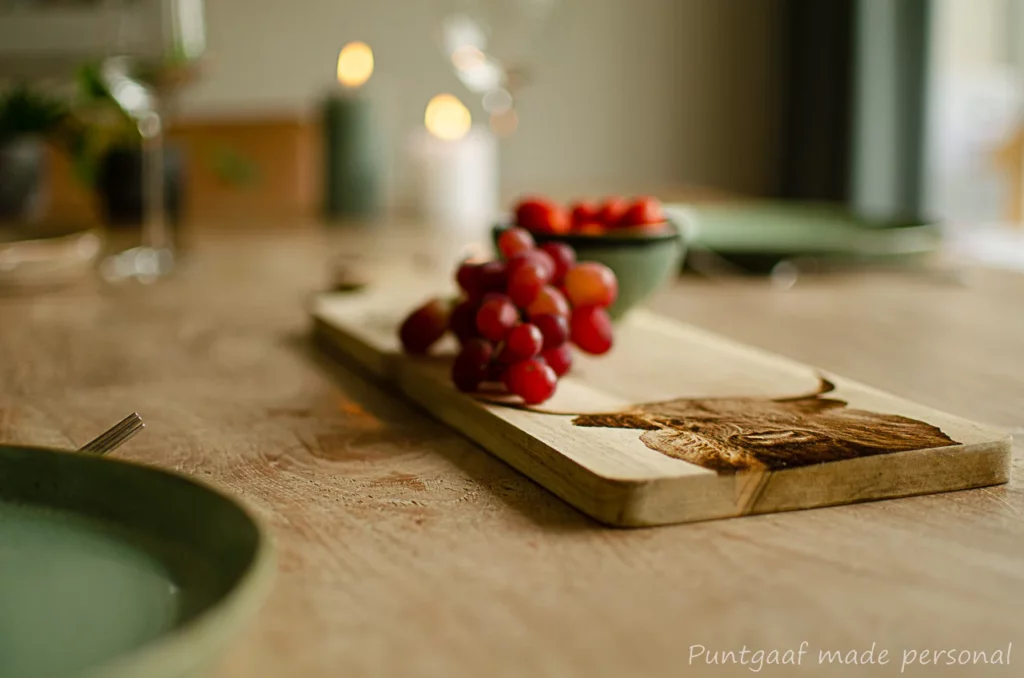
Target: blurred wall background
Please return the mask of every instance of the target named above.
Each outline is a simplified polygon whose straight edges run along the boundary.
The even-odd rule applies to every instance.
[[[652,190],[685,182],[753,193],[767,192],[772,181],[776,112],[776,1],[728,2],[713,0],[566,0],[566,9],[536,61],[536,81],[522,94],[519,130],[502,145],[502,176],[505,193],[552,190]],[[367,88],[379,108],[393,166],[392,197],[401,202],[407,172],[401,151],[406,137],[422,120],[424,107],[432,95],[450,90],[470,106],[476,120],[486,121],[476,99],[464,90],[449,68],[434,38],[440,12],[431,0],[373,0],[307,0],[285,3],[275,0],[216,0],[207,3],[209,70],[184,96],[180,108],[181,121],[190,122],[299,118],[315,122],[317,102],[333,84],[338,49],[350,40],[365,40],[375,51],[376,71]]]
[[[564,7],[531,65],[536,76],[518,98],[519,128],[501,144],[501,184],[506,201],[523,192],[547,192],[557,197],[594,196],[612,192],[669,194],[687,184],[749,194],[771,194],[776,180],[779,115],[780,48],[779,9],[784,0],[563,0]],[[479,100],[458,81],[436,39],[445,4],[439,0],[211,0],[205,3],[207,52],[200,79],[185,89],[173,110],[170,137],[185,149],[188,165],[185,212],[188,218],[316,216],[320,199],[319,106],[328,91],[339,91],[334,72],[339,48],[353,40],[367,41],[375,53],[376,69],[364,91],[374,99],[384,146],[385,202],[400,208],[408,201],[410,170],[406,145],[412,131],[423,124],[425,104],[436,94],[450,91],[470,107],[476,123],[488,122]],[[76,184],[66,163],[56,158],[53,197],[56,213],[81,213],[90,207],[89,191]],[[217,166],[251,160],[257,180],[248,186],[231,184]],[[71,41],[48,34],[49,44]]]
[[[518,99],[519,129],[502,143],[501,175],[505,200],[524,192],[545,192],[561,198],[616,192],[690,196],[693,185],[743,194],[846,202],[851,194],[851,155],[874,148],[878,166],[862,175],[885,187],[893,184],[880,169],[894,165],[886,150],[897,146],[864,114],[854,86],[859,81],[877,84],[878,106],[890,107],[904,124],[903,138],[928,128],[921,148],[908,150],[922,178],[923,211],[932,217],[981,220],[1008,218],[1024,222],[1024,6],[1020,0],[918,0],[929,8],[926,101],[919,116],[897,100],[908,89],[894,79],[900,55],[912,50],[887,21],[867,30],[856,21],[856,8],[896,6],[883,0],[562,0],[565,6],[532,64],[536,76]],[[326,93],[339,90],[333,78],[338,49],[351,40],[366,40],[376,53],[376,71],[364,91],[373,98],[384,143],[385,201],[401,209],[407,199],[410,170],[406,144],[432,95],[450,91],[469,105],[478,123],[487,123],[479,99],[459,82],[438,45],[439,19],[455,0],[209,0],[206,4],[207,57],[201,78],[182,93],[169,134],[189,157],[185,213],[193,219],[317,217],[321,194],[319,108]],[[52,195],[56,213],[79,215],[91,207],[89,191],[74,182],[67,163],[56,157]],[[61,35],[29,35],[0,22],[0,79],[6,45],[16,36],[55,47],[82,33],[70,23]],[[890,33],[892,63],[874,64],[882,70],[858,76],[861,56],[876,54],[875,43]],[[0,0],[0,7],[93,4],[101,0]],[[245,161],[256,169],[238,182]]]

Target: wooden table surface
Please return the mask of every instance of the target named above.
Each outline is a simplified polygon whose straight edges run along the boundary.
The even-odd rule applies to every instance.
[[[406,258],[401,266],[381,264],[378,275],[435,275],[418,237],[365,230],[333,232],[298,229],[289,234],[245,232],[200,237],[178,277],[149,287],[91,284],[35,296],[0,296],[0,439],[32,444],[72,447],[133,409],[143,413],[149,427],[116,455],[194,475],[241,498],[271,528],[278,549],[279,573],[264,611],[228,653],[216,678],[375,676],[623,676],[750,675],[754,665],[712,666],[690,660],[691,646],[724,651],[807,649],[800,666],[766,667],[759,675],[886,675],[899,673],[904,650],[1014,650],[1011,666],[910,666],[906,675],[1019,675],[1024,656],[1024,498],[1018,484],[960,493],[635,531],[601,528],[477,447],[309,348],[304,303],[327,279],[327,261],[337,253]],[[1024,276],[976,270],[963,288],[907,275],[866,275],[801,282],[784,292],[759,281],[682,281],[657,296],[654,309],[953,413],[1018,431],[1024,430]],[[888,650],[888,665],[838,668],[818,665],[818,650],[865,650]]]

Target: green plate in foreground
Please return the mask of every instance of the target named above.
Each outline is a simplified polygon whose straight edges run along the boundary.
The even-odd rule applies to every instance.
[[[199,676],[259,604],[273,569],[268,541],[256,523],[235,502],[182,476],[111,459],[43,449],[0,446],[0,675],[27,678],[176,678]]]

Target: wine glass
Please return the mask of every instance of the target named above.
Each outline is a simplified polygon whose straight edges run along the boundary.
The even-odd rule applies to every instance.
[[[205,48],[202,0],[121,0],[117,8],[122,11],[115,42],[124,53],[104,58],[100,68],[100,78],[113,99],[135,125],[141,140],[143,217],[141,246],[111,256],[104,264],[103,273],[107,279],[134,279],[149,283],[174,270],[175,252],[166,214],[165,193],[164,135],[166,102],[186,83],[195,76],[197,63]],[[126,47],[129,40],[127,27],[132,16],[128,10],[137,9],[142,4],[161,12],[162,41],[157,52],[142,52]]]
[[[457,77],[471,92],[481,95],[484,109],[492,115],[492,122],[500,127],[502,120],[514,119],[516,101],[522,89],[533,80],[535,59],[565,5],[563,0],[435,0],[439,15],[439,43]]]

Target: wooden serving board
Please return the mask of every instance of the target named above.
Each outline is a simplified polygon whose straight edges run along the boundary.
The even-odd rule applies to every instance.
[[[612,526],[645,526],[760,514],[986,486],[1008,482],[1011,462],[1010,435],[922,406],[642,310],[635,310],[617,327],[614,351],[598,359],[581,357],[540,412],[490,403],[457,391],[448,380],[452,344],[438,347],[438,355],[416,358],[401,353],[395,330],[404,313],[422,299],[423,289],[408,296],[382,290],[320,297],[313,304],[314,332],[322,346],[374,373],[434,415],[585,513]]]

